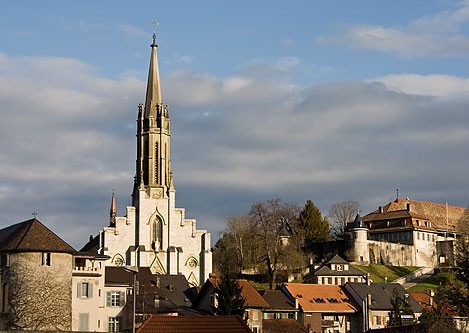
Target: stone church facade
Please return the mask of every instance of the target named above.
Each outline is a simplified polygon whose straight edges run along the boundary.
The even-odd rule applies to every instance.
[[[118,216],[113,193],[109,225],[103,228],[82,250],[98,252],[97,254],[110,256],[105,265],[118,266],[127,265],[149,267],[154,274],[184,274],[189,282],[195,286],[203,282],[212,270],[212,259],[210,233],[196,228],[196,220],[186,218],[184,208],[176,208],[176,194],[171,169],[170,148],[171,140],[169,106],[163,103],[161,91],[158,63],[156,37],[153,37],[145,103],[138,106],[137,130],[137,150],[136,171],[132,196],[132,205],[126,208],[126,215],[122,217]]]

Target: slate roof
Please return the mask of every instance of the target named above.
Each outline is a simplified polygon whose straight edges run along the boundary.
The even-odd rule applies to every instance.
[[[71,246],[64,241],[57,235],[49,229],[38,220],[34,218],[23,222],[15,224],[0,230],[0,252],[51,252],[68,253],[72,254],[76,252]]]
[[[366,273],[352,266],[344,259],[338,255],[336,255],[332,258],[322,266],[318,267],[313,273],[306,275],[309,276],[362,276],[366,275]],[[348,270],[343,269],[342,271],[334,270],[330,269],[331,264],[348,264]]]
[[[350,265],[348,270],[336,271],[338,270],[333,270],[328,266],[326,265],[319,268],[315,271],[314,271],[312,275],[315,276],[364,276],[367,274],[360,270]]]
[[[293,297],[298,299],[298,302],[303,312],[334,313],[352,313],[357,312],[357,308],[348,297],[341,287],[336,285],[301,284],[299,283],[285,283],[283,286],[289,293]]]
[[[392,219],[409,217],[425,219],[431,222],[431,229],[446,229],[453,231],[459,231],[463,224],[469,220],[469,210],[465,208],[443,204],[413,200],[405,198],[399,198],[382,207],[382,214],[378,209],[362,217],[362,220],[367,222],[372,221],[388,219]],[[410,211],[407,210],[408,203],[410,206]]]
[[[297,311],[295,304],[285,293],[280,290],[265,290],[260,293],[266,301],[270,307],[267,311],[271,310],[272,311],[285,311],[292,312]]]
[[[263,332],[266,333],[308,333],[308,329],[295,319],[283,319],[263,319]]]
[[[148,267],[140,267],[136,277],[138,284],[138,290],[136,308],[143,311],[143,302],[145,302],[145,313],[179,312],[190,307],[194,291],[189,285],[186,279],[183,275],[153,275]],[[106,267],[105,282],[106,286],[121,286],[132,287],[133,283],[133,273],[125,271],[125,267],[116,267],[111,266]],[[129,298],[128,304],[133,305],[133,298]]]
[[[137,329],[137,333],[156,333],[160,332],[171,333],[253,333],[252,332],[239,316],[153,316],[148,319]]]
[[[396,283],[371,283],[371,284],[352,282],[347,282],[345,285],[345,289],[351,288],[360,298],[361,300],[365,300],[368,294],[371,294],[372,302],[371,300],[370,309],[375,310],[392,310],[391,300],[393,296],[393,291],[396,289],[399,295],[403,296],[408,293],[406,291],[400,284]],[[415,313],[422,313],[422,307],[411,297],[409,297],[409,303]]]

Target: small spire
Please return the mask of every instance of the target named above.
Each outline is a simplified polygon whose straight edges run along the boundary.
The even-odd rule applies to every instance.
[[[115,199],[114,189],[113,188],[112,195],[110,211],[110,224],[111,226],[115,226],[116,220],[117,211]]]

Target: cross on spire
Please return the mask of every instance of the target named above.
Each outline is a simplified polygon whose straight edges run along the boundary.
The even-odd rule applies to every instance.
[[[152,25],[154,29],[153,38],[153,44],[157,45],[156,44],[156,28],[159,24],[159,22],[155,19],[154,18],[151,22],[151,26]]]
[[[38,214],[36,211],[33,211],[32,216],[33,214],[33,216],[35,220]]]

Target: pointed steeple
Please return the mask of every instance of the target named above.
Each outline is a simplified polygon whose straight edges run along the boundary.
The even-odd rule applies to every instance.
[[[170,124],[169,109],[168,105],[163,104],[162,99],[157,54],[156,36],[154,33],[151,48],[151,53],[148,77],[145,103],[139,105],[138,109],[137,130],[137,161],[133,197],[135,201],[136,197],[136,193],[141,190],[146,190],[148,195],[153,197],[161,196],[161,193],[168,193],[167,190],[172,189],[171,184],[172,183],[170,161]]]
[[[110,226],[115,226],[117,213],[114,190],[113,189],[112,195],[110,211]]]
[[[151,53],[150,63],[148,76],[146,96],[145,107],[145,119],[151,116],[155,117],[156,105],[160,106],[162,102],[159,71],[157,53],[156,34],[153,34],[153,42],[151,45],[152,50]]]

